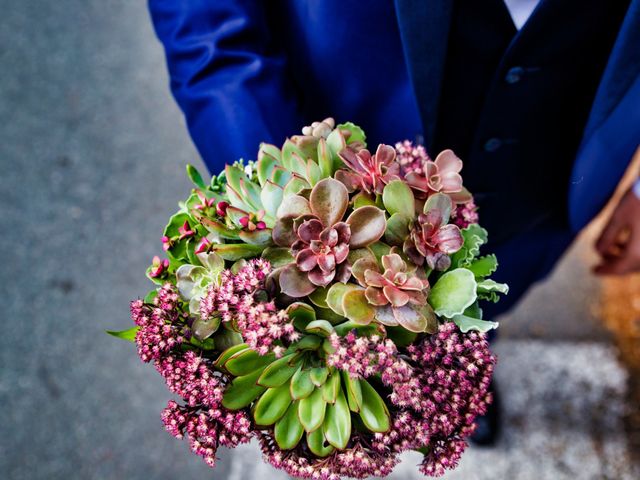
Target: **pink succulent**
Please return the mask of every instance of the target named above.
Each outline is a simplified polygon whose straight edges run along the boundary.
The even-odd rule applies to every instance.
[[[436,157],[435,161],[428,160],[424,162],[422,171],[415,170],[410,172],[406,175],[405,179],[416,195],[417,198],[425,198],[434,193],[444,193],[448,195],[457,203],[465,203],[472,199],[471,195],[463,186],[460,172],[464,163],[450,150],[445,150]]]
[[[366,149],[356,151],[349,147],[342,150],[339,155],[348,169],[339,169],[335,174],[335,178],[343,183],[347,188],[351,192],[357,189],[361,189],[369,194],[374,193],[381,194],[385,185],[394,179],[399,178],[400,166],[396,161],[396,152],[394,148],[388,145],[380,144],[374,156]]]
[[[179,234],[179,240],[183,240],[185,238],[191,237],[195,235],[196,234],[195,230],[192,229],[188,222],[188,221],[185,220],[184,224],[178,229]]]
[[[427,304],[427,295],[429,287],[429,283],[423,270],[413,265],[408,265],[399,254],[392,250],[392,253],[382,256],[382,269],[380,269],[376,261],[369,258],[363,258],[356,261],[353,266],[353,275],[365,289],[365,296],[368,303],[376,308],[374,317],[378,322],[388,326],[401,326],[411,331],[422,332],[431,327],[435,318],[432,310]]]
[[[228,203],[224,201],[221,201],[216,204],[216,213],[221,217],[225,217],[227,212],[227,208],[229,207],[229,203]]]
[[[161,260],[158,256],[154,256],[152,262],[151,268],[150,269],[149,274],[152,278],[156,278],[161,276],[169,267],[169,260],[167,259]]]
[[[421,267],[426,261],[429,268],[442,271],[447,269],[451,262],[449,256],[462,248],[463,240],[459,227],[452,224],[447,224],[440,210],[434,209],[425,213],[421,213],[414,223],[409,236],[404,242],[403,249],[412,262]]]
[[[165,251],[169,250],[172,246],[172,240],[167,236],[163,236],[161,239],[163,246],[163,251]]]
[[[351,230],[348,224],[344,222],[339,222],[325,229],[320,219],[312,218],[304,221],[298,228],[296,232],[298,239],[291,247],[292,252],[295,256],[298,269],[303,272],[308,272],[308,278],[315,286],[327,286],[336,276],[338,281],[345,282],[350,277],[350,270],[346,261],[349,251],[349,242],[351,235]]]
[[[201,210],[206,210],[206,209],[214,207],[216,203],[214,198],[207,198],[203,192],[199,190],[196,190],[196,194],[200,200],[200,204],[196,205],[194,209]]]
[[[267,228],[266,224],[263,220],[265,214],[265,210],[261,210],[255,213],[248,213],[246,216],[240,217],[238,221],[242,228],[249,231],[264,230]]]
[[[212,246],[212,242],[209,241],[207,237],[203,237],[200,242],[195,249],[194,252],[196,255],[201,253],[208,252],[210,247]]]

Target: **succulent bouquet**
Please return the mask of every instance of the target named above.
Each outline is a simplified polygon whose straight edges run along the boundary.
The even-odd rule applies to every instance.
[[[478,225],[475,205],[460,176],[462,161],[449,149],[431,160],[423,147],[407,142],[378,146],[374,154],[366,149],[364,131],[352,123],[337,125],[330,118],[307,127],[281,147],[262,143],[257,161],[237,162],[207,183],[191,165],[186,168],[195,188],[168,222],[161,240],[168,259],[155,258],[146,275],[159,286],[130,307],[135,328],[110,334],[136,342],[139,358],[154,365],[180,402],[171,400],[161,416],[167,430],[177,438],[187,438],[193,451],[214,467],[218,446],[234,447],[256,437],[267,462],[295,477],[326,479],[377,477],[390,473],[402,451],[417,450],[425,455],[419,470],[434,477],[457,465],[477,416],[485,413],[494,361],[484,334],[498,324],[482,319],[481,300],[495,301],[508,287],[488,279],[498,266],[494,255],[479,255],[488,233]]]

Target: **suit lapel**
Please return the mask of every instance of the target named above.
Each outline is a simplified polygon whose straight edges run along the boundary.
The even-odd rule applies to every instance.
[[[448,36],[453,3],[451,0],[395,0],[398,22],[402,40],[405,59],[420,113],[427,149],[431,146],[435,130],[442,77],[447,50]]]

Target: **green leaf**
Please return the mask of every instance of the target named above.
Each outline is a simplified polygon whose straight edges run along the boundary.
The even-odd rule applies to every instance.
[[[325,178],[331,177],[334,172],[332,159],[331,154],[327,146],[326,142],[324,138],[320,138],[318,145],[318,159],[319,165],[321,172],[322,177]]]
[[[314,308],[302,302],[297,302],[292,304],[287,308],[286,312],[289,318],[297,329],[301,331],[304,331],[307,325],[316,320],[316,314]]]
[[[463,267],[469,265],[472,260],[479,255],[480,247],[486,243],[488,239],[487,231],[477,224],[472,224],[460,231],[464,240],[462,248],[451,257],[453,268],[458,267]]]
[[[292,401],[289,391],[289,385],[285,384],[276,388],[270,388],[257,400],[254,410],[254,419],[257,425],[262,426],[269,426],[273,424],[283,417],[290,405]]]
[[[224,365],[233,355],[249,348],[247,344],[242,343],[235,345],[228,348],[221,353],[214,363],[215,368],[224,368]]]
[[[353,284],[335,283],[329,288],[326,299],[329,308],[339,315],[346,316],[343,308],[343,299],[347,292],[359,289],[360,288]]]
[[[373,321],[376,311],[375,307],[370,304],[366,298],[364,289],[356,289],[349,291],[343,296],[342,307],[345,316],[350,320],[361,325],[367,325]]]
[[[362,379],[359,381],[362,391],[362,402],[359,414],[365,426],[373,432],[385,432],[389,430],[390,426],[390,414],[384,401],[373,387],[365,380]]]
[[[191,164],[187,164],[186,168],[187,174],[191,181],[198,187],[202,189],[207,189],[207,186],[198,170]]]
[[[342,134],[339,130],[335,129],[328,136],[326,141],[328,150],[329,150],[331,157],[334,171],[340,168],[344,167],[343,160],[338,156],[339,152],[346,148],[346,142]]]
[[[239,244],[216,244],[213,249],[221,257],[226,260],[235,261],[244,258],[252,258],[258,256],[264,250],[264,246],[237,243]]]
[[[315,367],[311,369],[310,376],[311,380],[317,387],[321,387],[326,381],[328,376],[329,370],[325,367]]]
[[[296,351],[309,350],[317,350],[321,345],[323,340],[319,337],[315,335],[305,335],[298,341],[290,347],[292,349]]]
[[[457,315],[452,318],[454,322],[464,334],[472,330],[478,331],[484,333],[492,329],[496,329],[499,325],[498,322],[488,321],[475,318],[469,317],[465,315]]]
[[[275,357],[273,354],[269,354],[262,356],[252,349],[245,349],[234,354],[224,364],[225,369],[235,376],[241,376],[246,375],[257,370],[262,370],[273,361]]]
[[[179,228],[182,227],[186,220],[188,221],[190,226],[194,227],[196,222],[186,213],[182,212],[179,212],[170,217],[169,221],[164,230],[163,235],[171,238],[179,236]],[[187,260],[187,255],[186,249],[187,247],[187,241],[184,239],[175,241],[167,252],[170,257],[177,260]]]
[[[106,333],[120,339],[132,342],[135,342],[135,338],[137,331],[138,333],[139,327],[135,326],[128,329],[122,330],[120,331],[106,330]]]
[[[305,328],[307,332],[318,335],[324,337],[329,337],[335,331],[331,323],[326,320],[314,320],[308,324]]]
[[[375,200],[369,195],[364,192],[360,192],[352,198],[353,208],[355,209],[359,208],[363,206],[377,206]]]
[[[327,380],[322,387],[323,398],[327,403],[332,404],[336,402],[337,396],[339,391],[341,390],[340,385],[340,375],[338,371],[334,370],[329,376]]]
[[[286,355],[270,364],[263,372],[257,382],[260,385],[267,387],[278,387],[282,385],[290,379],[298,369],[300,362],[300,356],[297,354],[289,354],[291,355]]]
[[[144,296],[143,302],[147,304],[152,304],[158,293],[157,289],[155,289],[150,291],[149,291],[145,297]]]
[[[301,367],[294,373],[290,383],[290,393],[292,398],[296,400],[306,398],[314,391],[315,387],[310,377],[310,369],[305,369]]]
[[[221,317],[213,317],[205,319],[201,317],[197,317],[193,322],[192,327],[193,336],[199,340],[203,341],[207,339],[217,331],[220,326],[221,322]]]
[[[391,247],[384,243],[379,241],[372,244],[367,247],[372,251],[375,256],[378,263],[380,263],[382,256],[389,254]]]
[[[346,371],[341,371],[341,374],[345,389],[350,410],[356,413],[360,412],[363,403],[362,390],[359,379],[355,379],[350,377]]]
[[[410,227],[411,219],[400,213],[395,213],[387,220],[387,224],[385,232],[385,240],[392,245],[401,246],[409,235],[410,231]]]
[[[438,280],[432,288],[428,298],[429,303],[434,309],[436,314],[447,318],[451,318],[456,315],[463,313],[465,309],[474,303],[477,297],[476,290],[477,286],[473,272],[463,268],[459,268],[445,273]]]
[[[398,213],[409,219],[415,218],[415,199],[410,187],[407,183],[401,180],[393,180],[384,187],[382,198],[385,209],[392,215]]]
[[[490,279],[486,279],[477,283],[477,289],[478,293],[498,292],[503,294],[507,294],[509,292],[509,288],[507,284],[503,283],[498,283]]]
[[[393,327],[385,326],[387,333],[387,337],[392,340],[394,344],[398,347],[405,347],[413,343],[417,337],[417,333],[410,331],[403,327],[399,326]]]
[[[498,265],[497,258],[494,254],[483,256],[474,260],[469,264],[467,268],[472,271],[477,278],[482,277],[486,277],[492,274],[496,271]]]
[[[252,403],[257,397],[265,391],[265,387],[255,384],[261,373],[259,369],[247,375],[238,377],[232,381],[231,385],[227,387],[223,395],[222,405],[231,410],[238,410],[246,407]]]
[[[229,329],[230,328],[223,328],[218,331],[214,339],[215,345],[216,350],[220,351],[224,351],[238,345],[243,345],[243,338],[239,333]]]
[[[336,129],[342,131],[347,130],[350,134],[346,140],[347,144],[350,144],[356,142],[362,142],[366,147],[366,137],[365,133],[362,128],[356,125],[351,122],[346,122],[336,126]]]
[[[328,303],[327,305],[326,298],[328,293],[328,289],[324,287],[319,287],[313,292],[308,296],[309,300],[315,305],[324,309],[328,308]]]
[[[275,439],[279,447],[283,450],[289,450],[295,447],[301,439],[304,432],[304,429],[298,417],[298,402],[294,401],[290,405],[285,414],[281,419],[276,422],[274,430]]]
[[[436,210],[440,212],[441,216],[441,220],[443,225],[448,223],[453,205],[451,198],[447,195],[443,193],[436,193],[428,198],[424,205],[423,210],[424,213],[427,213],[432,210]]]
[[[290,249],[283,247],[268,247],[262,252],[261,257],[269,261],[273,269],[278,268],[293,262],[294,259],[290,252]]]
[[[339,449],[345,449],[350,438],[351,434],[351,416],[348,405],[343,392],[339,387],[335,403],[327,405],[327,408],[323,428],[324,435],[328,443]]]
[[[260,198],[263,206],[266,213],[274,217],[276,216],[278,208],[282,202],[284,191],[282,187],[268,180],[263,186],[260,194]]]
[[[263,229],[265,230],[240,231],[239,238],[246,243],[255,246],[259,247],[259,251],[261,251],[268,245],[272,244],[271,230],[267,229]]]
[[[279,164],[280,154],[280,150],[273,145],[262,143],[258,154],[258,161],[256,171],[260,185],[264,186],[267,181],[271,178],[275,166]]]
[[[309,396],[300,400],[299,401],[298,415],[301,423],[306,431],[311,432],[318,429],[322,424],[325,418],[326,406],[327,405],[322,396],[322,389],[316,388]]]
[[[323,433],[322,429],[319,428],[315,430],[307,433],[307,443],[311,452],[320,457],[325,457],[329,455],[334,451],[334,447],[330,444],[326,444],[326,440]]]

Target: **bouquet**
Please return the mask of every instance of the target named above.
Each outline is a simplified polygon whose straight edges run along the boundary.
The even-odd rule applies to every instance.
[[[192,165],[186,171],[196,187],[168,222],[161,241],[167,258],[155,257],[146,274],[158,287],[130,305],[134,328],[109,334],[136,342],[139,358],[155,366],[179,401],[171,400],[160,416],[170,434],[188,439],[192,451],[214,467],[218,446],[233,447],[257,438],[265,460],[293,477],[323,479],[389,475],[402,451],[415,450],[425,454],[419,470],[435,477],[456,466],[478,415],[482,415],[491,399],[488,391],[495,362],[484,334],[498,324],[482,319],[481,300],[495,301],[508,287],[488,279],[498,266],[495,255],[479,255],[488,233],[478,225],[477,209],[461,178],[462,161],[448,149],[432,160],[423,147],[408,142],[378,146],[374,154],[366,148],[364,131],[352,123],[337,124],[330,118],[307,127],[281,147],[262,143],[256,161],[237,161],[207,183]]]

